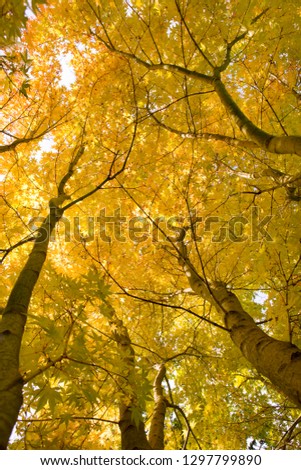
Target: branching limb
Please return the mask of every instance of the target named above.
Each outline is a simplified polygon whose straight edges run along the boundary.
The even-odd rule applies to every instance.
[[[255,142],[247,140],[243,140],[228,136],[220,134],[209,133],[201,132],[195,132],[195,133],[184,131],[179,130],[162,122],[155,116],[155,112],[151,112],[148,107],[148,112],[150,117],[161,127],[165,129],[170,132],[174,133],[182,137],[195,138],[207,141],[218,141],[223,142],[234,147],[240,147],[244,149],[258,149],[259,145]]]
[[[98,421],[116,425],[120,424],[117,421],[101,418],[86,416],[68,416],[68,420],[73,421],[81,420],[84,421]],[[64,420],[64,416],[59,418],[30,418],[18,419],[18,422],[23,423],[41,423],[45,422],[62,421]]]
[[[202,448],[197,437],[196,436],[194,432],[186,415],[180,406],[169,402],[167,404],[168,409],[169,408],[171,408],[179,412],[182,416],[183,417],[187,427],[187,437],[183,447],[183,450],[185,450],[187,446],[187,441],[190,433],[193,437],[194,438],[199,450],[202,450]]]
[[[204,316],[198,314],[190,309],[184,307],[180,305],[171,305],[173,304],[163,302],[158,300],[145,298],[134,294],[120,284],[116,278],[111,274],[102,262],[90,253],[84,244],[84,249],[88,254],[97,264],[101,266],[101,267],[108,276],[120,289],[123,294],[127,296],[136,300],[149,303],[163,307],[180,310],[181,311],[186,312],[208,323],[213,326],[226,331],[230,330],[224,326],[217,323]]]
[[[115,153],[113,158],[107,175],[101,183],[96,186],[90,191],[77,198],[64,206],[61,210],[64,212],[71,207],[86,199],[94,194],[104,187],[107,183],[118,178],[119,175],[123,173],[126,167],[134,146],[137,134],[138,124],[138,110],[135,93],[134,94],[134,99],[136,104],[135,109],[135,116],[134,127],[132,135],[131,141],[125,155],[123,162],[119,169],[115,170],[115,166],[118,159],[119,158],[118,153]],[[83,142],[78,151],[79,155],[81,152],[81,147],[85,147]],[[75,165],[71,162],[72,166],[72,170],[70,176],[72,175],[73,169]],[[78,158],[81,156],[80,154]]]
[[[176,7],[179,14],[181,20],[184,25],[187,32],[190,38],[198,51],[202,57],[207,63],[212,70],[215,70],[215,67],[211,60],[207,56],[201,48],[197,42],[187,23],[183,14],[181,10],[180,5],[178,0],[175,0]]]
[[[301,421],[301,414],[292,424],[289,428],[284,434],[278,443],[276,444],[275,449],[276,450],[285,450],[286,448],[290,443],[294,436],[293,437],[293,433],[294,431]]]
[[[90,34],[94,36],[110,51],[120,56],[134,61],[149,70],[155,71],[156,70],[163,70],[171,72],[175,72],[185,76],[197,79],[202,81],[206,84],[213,84],[214,78],[208,75],[174,64],[164,63],[160,62],[156,64],[150,61],[143,60],[137,55],[132,52],[123,51],[115,47],[106,30],[104,25],[99,16],[96,17],[100,23],[102,28],[105,33],[106,39],[102,37],[97,33],[90,29]]]
[[[208,85],[213,85],[216,92],[221,102],[239,128],[248,138],[262,149],[275,154],[295,154],[301,156],[301,136],[276,136],[264,131],[255,125],[244,113],[229,93],[220,77],[221,71],[227,68],[230,62],[230,58],[232,47],[248,33],[243,32],[229,43],[225,60],[221,66],[214,69],[212,76],[174,64],[166,63],[155,63],[140,58],[137,54],[130,51],[122,50],[115,46],[109,35],[101,18],[100,13],[93,10],[102,29],[105,37],[103,37],[95,31],[90,30],[91,35],[95,37],[111,52],[135,62],[150,71],[163,70],[179,74],[199,81]],[[254,18],[253,22],[258,21],[261,16],[266,13],[267,9]]]
[[[13,245],[12,245],[8,248],[4,249],[0,249],[0,253],[3,253],[3,255],[0,259],[0,264],[2,264],[5,259],[12,251],[18,247],[23,245],[29,242],[35,241],[36,240],[36,236],[34,235],[29,235]]]
[[[227,69],[231,62],[231,56],[232,50],[235,45],[246,37],[250,30],[246,29],[242,33],[237,35],[233,40],[228,43],[227,44],[226,49],[226,53],[224,62],[219,66],[215,67],[215,74],[219,74]],[[265,15],[270,8],[266,7],[262,12],[252,19],[251,24],[252,25],[256,23],[261,17]]]
[[[12,136],[15,140],[8,144],[4,145],[0,145],[0,153],[4,153],[10,151],[15,150],[17,146],[24,143],[28,143],[40,139],[53,130],[63,123],[64,119],[69,112],[68,112],[63,116],[53,123],[48,125],[46,129],[40,132],[39,133],[39,129],[44,122],[46,120],[44,119],[37,125],[35,129],[31,131],[28,137],[24,136],[25,137],[19,137]],[[6,131],[1,131],[5,134],[9,135]]]

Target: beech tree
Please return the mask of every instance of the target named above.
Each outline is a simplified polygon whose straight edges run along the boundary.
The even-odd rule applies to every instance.
[[[0,352],[0,449],[241,449],[246,448],[295,449],[300,447],[301,368],[300,307],[300,234],[299,227],[301,192],[299,161],[301,154],[300,113],[300,7],[297,1],[215,1],[171,0],[153,1],[51,0],[22,25],[22,56],[27,68],[14,69],[12,81],[2,66],[2,83],[6,83],[1,99],[1,225],[0,246],[2,257]],[[8,47],[20,52],[18,41]]]

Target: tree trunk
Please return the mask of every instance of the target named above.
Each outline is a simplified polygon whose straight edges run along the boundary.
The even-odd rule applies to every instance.
[[[223,283],[214,282],[210,283],[199,275],[187,256],[187,251],[183,241],[179,245],[179,250],[181,254],[180,262],[189,281],[191,287],[193,291],[211,304],[215,306],[216,310],[222,314],[225,325],[230,333],[231,338],[244,356],[257,370],[260,373],[269,379],[274,386],[296,405],[301,409],[301,350],[296,346],[291,343],[274,339],[262,331],[256,324],[250,315],[244,310],[235,294],[229,291]]]
[[[121,392],[119,407],[119,426],[121,434],[121,448],[124,450],[152,450],[146,436],[142,414],[139,409],[138,400],[135,388],[135,351],[131,345],[131,341],[126,327],[116,314],[115,310],[108,301],[104,301],[106,310],[106,316],[109,317],[112,335],[118,346],[120,353],[120,357],[122,365],[122,371],[124,378],[119,380],[119,385]],[[133,418],[135,414],[135,419]]]
[[[119,410],[120,415],[119,426],[121,433],[121,446],[122,450],[153,450],[149,443],[147,439],[145,431],[144,424],[141,416],[138,426],[133,420],[132,413],[132,409],[128,406],[120,405]]]
[[[154,382],[154,401],[155,401],[153,414],[151,422],[149,437],[149,441],[152,448],[158,450],[164,450],[164,425],[167,405],[167,401],[164,395],[164,391],[162,386],[162,382],[166,372],[165,364],[161,364],[160,366]]]
[[[17,419],[23,400],[22,396],[23,382],[19,370],[19,356],[29,305],[34,288],[37,282],[46,258],[51,235],[57,223],[64,213],[64,208],[59,207],[67,197],[65,193],[65,187],[72,175],[75,167],[83,153],[85,148],[82,142],[70,163],[67,172],[61,180],[58,186],[58,197],[50,200],[49,205],[49,214],[44,220],[37,232],[37,237],[25,265],[15,283],[5,307],[0,325],[0,449],[7,449],[9,438]]]
[[[46,258],[50,237],[55,226],[60,217],[59,208],[53,208],[38,231],[36,240],[27,261],[18,278],[11,292],[0,323],[0,449],[6,449],[8,444],[9,438],[17,419],[23,400],[22,395],[23,381],[19,371],[19,356],[22,339],[27,318],[28,308],[33,291]]]

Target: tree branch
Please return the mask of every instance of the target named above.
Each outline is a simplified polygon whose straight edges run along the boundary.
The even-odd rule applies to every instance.
[[[217,66],[212,76],[201,73],[197,71],[173,64],[167,63],[154,63],[143,60],[134,53],[121,50],[115,46],[109,36],[99,15],[95,14],[106,36],[106,40],[97,33],[90,29],[90,33],[95,37],[111,52],[131,60],[151,71],[152,70],[163,70],[180,74],[194,79],[200,81],[205,84],[213,85],[216,92],[225,108],[230,114],[241,131],[253,142],[266,151],[277,154],[295,154],[301,156],[301,136],[275,136],[264,131],[257,127],[243,112],[230,95],[220,78],[220,72]],[[220,67],[223,69],[227,67],[230,60],[229,55],[233,45],[244,37],[246,32],[238,36],[229,44],[228,53],[224,62]],[[267,11],[267,9],[252,20],[255,22]]]
[[[169,402],[167,404],[168,409],[169,408],[171,408],[177,410],[181,414],[184,419],[188,430],[188,434],[191,433],[195,440],[197,444],[199,450],[202,450],[202,448],[192,428],[186,415],[180,406]],[[183,449],[184,451],[186,448],[187,442],[186,444],[185,442]]]
[[[25,244],[29,242],[37,240],[35,235],[28,235],[28,236],[24,238],[18,242],[8,248],[4,249],[0,249],[0,252],[4,253],[1,259],[0,260],[0,264],[4,263],[3,262],[10,252],[11,252],[16,248]]]
[[[195,138],[208,141],[218,141],[223,142],[234,147],[241,147],[245,149],[251,149],[251,150],[260,148],[260,146],[255,142],[247,140],[242,140],[232,137],[220,134],[209,133],[199,132],[193,132],[182,131],[165,124],[156,117],[155,114],[157,112],[151,112],[149,108],[147,108],[149,114],[156,123],[161,127],[165,129],[170,132],[174,133],[182,137]]]

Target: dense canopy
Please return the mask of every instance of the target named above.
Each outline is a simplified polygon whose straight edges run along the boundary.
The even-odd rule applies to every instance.
[[[301,231],[300,114],[301,92],[301,9],[299,0],[68,0],[34,1],[0,0],[1,53],[0,58],[1,107],[0,124],[0,249],[1,264],[0,303],[0,449],[129,449],[299,449],[301,444]]]

